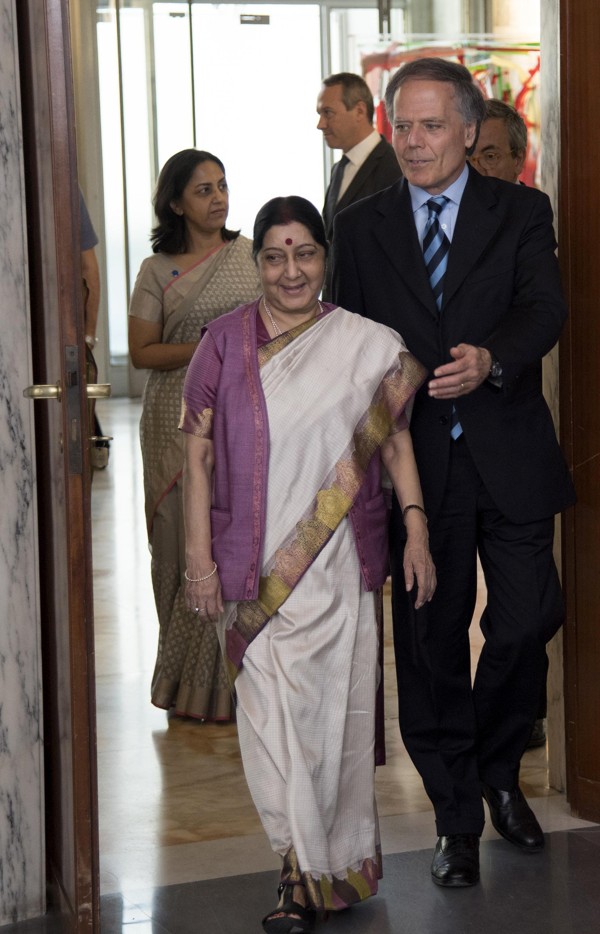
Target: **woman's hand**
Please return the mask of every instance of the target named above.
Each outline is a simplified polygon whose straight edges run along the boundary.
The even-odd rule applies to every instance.
[[[197,614],[200,620],[216,623],[223,610],[223,604],[220,579],[217,571],[211,574],[204,580],[195,581],[187,578],[200,578],[206,575],[207,571],[200,572],[188,568],[185,589],[185,598],[188,609]]]
[[[407,530],[407,540],[404,551],[403,565],[407,592],[411,592],[416,582],[418,587],[415,608],[418,609],[431,600],[435,591],[437,582],[435,567],[429,550],[427,528],[425,516],[417,510],[411,510],[405,514],[405,522]]]
[[[185,434],[184,442],[183,505],[186,547],[185,600],[188,609],[197,614],[202,621],[216,622],[223,609],[221,584],[216,564],[212,556],[210,515],[212,480],[214,465],[214,448],[211,440],[197,437],[191,434]]]
[[[382,446],[381,453],[383,463],[392,481],[397,497],[402,509],[407,535],[403,564],[407,591],[412,591],[416,581],[418,589],[415,607],[418,609],[431,600],[436,587],[436,574],[428,543],[427,519],[423,506],[423,499],[409,430],[403,430],[389,436]]]

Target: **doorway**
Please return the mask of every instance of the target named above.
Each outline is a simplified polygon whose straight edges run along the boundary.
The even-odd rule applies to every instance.
[[[262,3],[153,2],[149,0],[106,0],[97,4],[96,31],[104,204],[109,353],[107,362],[114,394],[140,396],[145,376],[128,368],[127,305],[139,266],[150,251],[149,236],[153,221],[151,197],[160,168],[170,155],[190,146],[212,152],[225,163],[231,195],[229,226],[251,237],[254,218],[260,206],[272,196],[291,193],[301,195],[321,207],[333,157],[316,128],[316,99],[322,76],[339,70],[361,71],[361,53],[379,47],[379,20],[376,2]],[[390,20],[396,36],[404,35],[404,4],[394,4]]]
[[[255,21],[241,21],[250,4],[161,3],[133,0],[98,9],[98,28],[110,26],[111,33],[104,36],[113,82],[105,87],[102,120],[113,120],[114,143],[104,151],[104,185],[116,227],[107,226],[105,242],[120,266],[108,271],[107,284],[114,294],[109,301],[121,323],[110,327],[111,367],[127,366],[126,342],[114,347],[113,334],[125,329],[127,301],[140,261],[149,253],[148,234],[152,221],[150,196],[159,167],[172,151],[194,144],[222,155],[218,133],[230,133],[233,157],[225,156],[231,186],[233,223],[249,234],[255,209],[250,201],[246,221],[242,216],[251,186],[245,183],[245,173],[250,172],[248,153],[258,147],[275,151],[282,148],[300,161],[293,174],[285,164],[285,176],[307,181],[306,163],[315,146],[320,176],[310,174],[311,193],[302,191],[317,204],[321,204],[330,153],[323,153],[320,134],[315,131],[314,102],[321,74],[338,70],[360,70],[360,53],[366,42],[377,43],[376,9],[356,6],[332,9],[330,4],[251,4]],[[216,78],[222,60],[249,58],[251,68],[258,55],[269,55],[269,48],[261,38],[274,10],[281,12],[284,7],[302,12],[319,38],[319,55],[311,53],[310,60],[316,67],[314,79],[305,79],[306,105],[300,106],[294,93],[295,111],[288,120],[289,94],[283,94],[283,104],[274,107],[271,97],[263,109],[258,97],[242,113],[253,117],[243,128],[224,124],[223,112],[235,111],[236,99],[225,106],[217,101],[222,77]],[[265,136],[252,127],[259,109],[261,119],[274,124],[274,136]],[[245,91],[245,70],[239,64],[227,70],[227,81],[233,73],[239,87]],[[203,124],[198,97],[206,87],[210,93]],[[199,23],[212,22],[215,31],[206,51],[207,39]],[[212,61],[200,83],[198,57]],[[144,571],[150,562],[144,548],[140,547],[137,560]],[[124,84],[113,79],[129,65],[134,68]],[[210,142],[198,139],[199,125],[214,134]],[[260,160],[258,170],[261,180],[272,167]],[[143,651],[153,653],[155,632],[152,628],[150,646],[144,641]],[[239,182],[235,181],[237,151],[233,152],[233,142],[239,151]],[[256,199],[256,207],[274,192],[269,189]],[[160,769],[147,777],[151,783],[164,776]],[[300,111],[307,120],[300,130],[295,119]],[[230,18],[220,26],[216,7]],[[237,51],[229,40],[231,31],[238,34]],[[339,37],[344,30],[349,44],[343,49]],[[132,588],[131,579],[124,575],[123,586]],[[134,396],[136,388],[129,379],[127,388]],[[364,13],[366,25],[354,26]],[[149,635],[142,627],[147,620],[140,620],[140,634]],[[249,141],[247,148],[239,146],[240,139]],[[178,94],[184,83],[182,76],[190,83]],[[227,50],[221,47],[227,34]],[[171,63],[178,61],[176,74]],[[129,12],[136,15],[127,22]],[[369,32],[367,18],[373,25]]]

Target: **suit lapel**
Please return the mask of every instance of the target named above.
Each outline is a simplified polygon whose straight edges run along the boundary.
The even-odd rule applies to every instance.
[[[461,200],[451,246],[444,283],[443,310],[464,281],[500,227],[501,220],[493,210],[498,201],[492,186],[474,170],[469,168],[470,175]]]
[[[407,286],[437,321],[439,315],[433,296],[415,226],[409,189],[403,178],[387,194],[387,198],[380,198],[377,207],[382,222],[374,226],[374,234],[382,249]],[[469,167],[469,178],[462,197],[455,227],[445,276],[443,310],[462,284],[499,229],[501,220],[493,209],[497,204],[497,199],[493,186]]]
[[[385,198],[380,198],[377,207],[381,222],[374,226],[374,235],[393,267],[402,278],[406,286],[427,309],[435,321],[439,317],[432,290],[429,281],[415,226],[409,189],[404,177],[388,191]]]
[[[360,167],[347,189],[337,203],[335,213],[339,211],[353,203],[357,200],[357,195],[366,180],[375,170],[378,163],[382,157],[382,152],[384,147],[382,139]]]

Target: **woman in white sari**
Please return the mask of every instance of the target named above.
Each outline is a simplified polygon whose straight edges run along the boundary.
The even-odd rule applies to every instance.
[[[380,467],[383,460],[407,519],[406,587],[415,590],[416,607],[431,599],[436,575],[429,555],[426,520],[405,410],[426,374],[394,331],[317,299],[324,279],[327,244],[320,213],[302,197],[274,198],[261,209],[255,223],[253,248],[264,292],[261,298],[208,325],[187,373],[180,426],[185,433],[184,506],[186,529],[186,599],[200,626],[217,623],[236,693],[239,738],[248,785],[273,849],[283,857],[279,903],[262,921],[266,933],[311,931],[318,911],[341,910],[376,893],[382,869],[374,791],[376,699],[378,680],[377,592],[387,577],[387,514]]]

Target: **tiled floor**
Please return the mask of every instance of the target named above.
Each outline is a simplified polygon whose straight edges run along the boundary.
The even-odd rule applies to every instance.
[[[143,500],[137,427],[139,406],[126,400],[115,400],[98,408],[103,431],[114,436],[108,469],[95,475],[93,492],[102,934],[250,934],[261,931],[260,919],[274,905],[278,860],[269,849],[244,782],[234,725],[214,725],[172,718],[149,704],[149,691],[157,634],[143,517]],[[388,643],[386,671],[386,731],[389,763],[376,774],[384,856],[384,876],[378,897],[327,922],[322,932],[354,934],[591,934],[600,932],[600,827],[571,818],[565,798],[547,787],[545,748],[526,752],[522,769],[522,785],[548,836],[543,854],[522,855],[486,826],[482,840],[481,884],[473,889],[448,891],[432,885],[428,874],[435,834],[431,806],[400,741],[397,724],[391,647]],[[2,928],[2,934],[58,934],[50,919]],[[476,659],[481,636],[474,626],[473,654]]]

